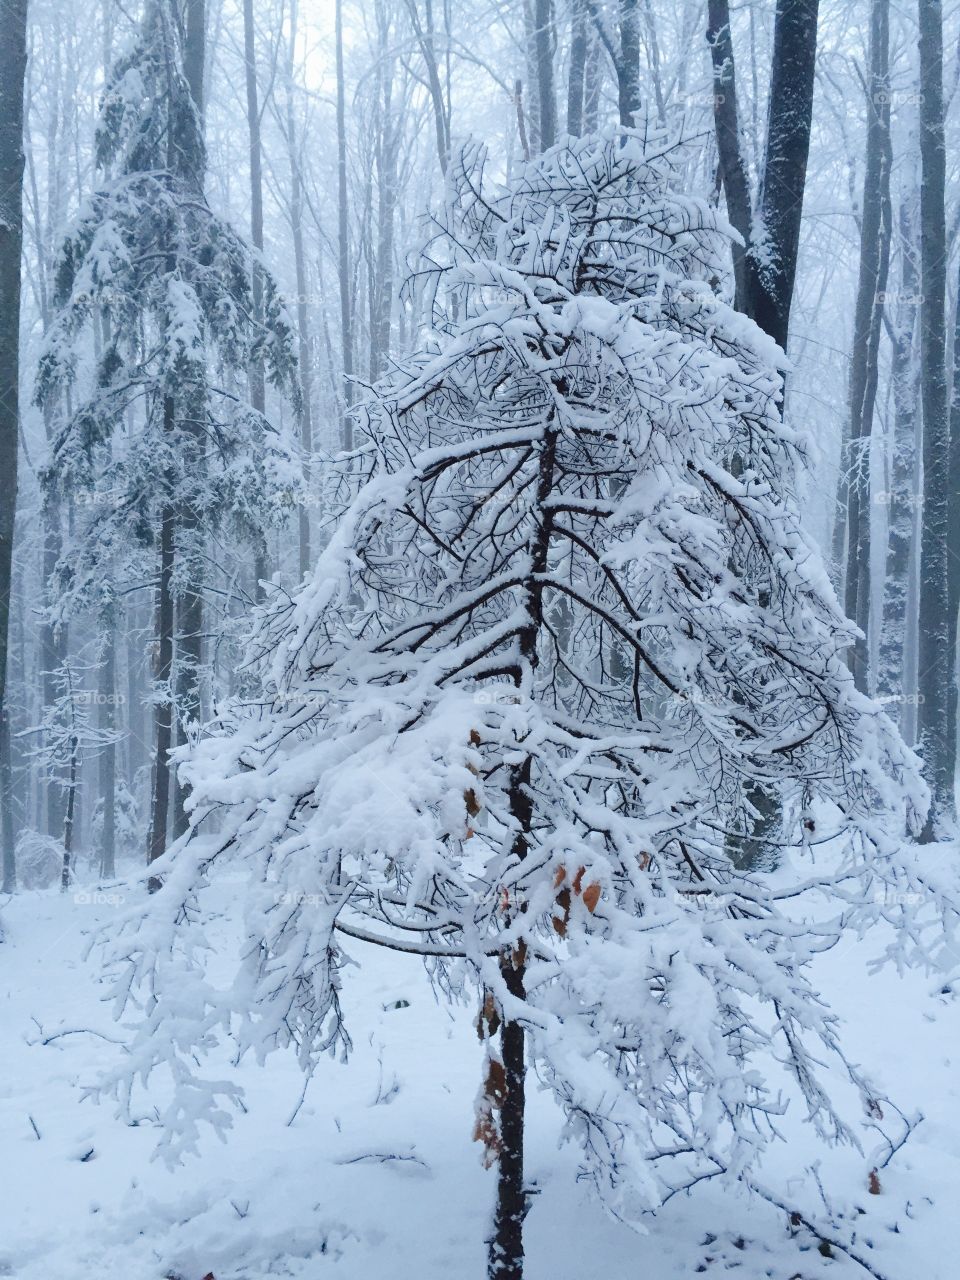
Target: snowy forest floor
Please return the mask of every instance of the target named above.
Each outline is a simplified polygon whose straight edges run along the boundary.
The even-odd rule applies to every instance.
[[[151,1157],[157,1137],[150,1100],[142,1094],[143,1122],[130,1126],[82,1095],[119,1048],[95,953],[83,959],[87,938],[132,892],[90,890],[22,892],[0,906],[0,1275],[25,1280],[90,1280],[93,1276],[141,1280],[253,1280],[275,1276],[361,1280],[481,1280],[494,1181],[470,1139],[481,1064],[471,1010],[438,1004],[419,961],[352,943],[351,955],[363,965],[344,972],[344,1004],[355,1049],[348,1065],[324,1059],[291,1123],[304,1083],[292,1055],[274,1055],[265,1066],[220,1064],[247,1092],[227,1145],[205,1134],[200,1156],[171,1171]],[[953,1280],[960,1272],[953,1222],[960,1193],[960,1009],[923,974],[867,976],[866,962],[877,945],[854,940],[818,961],[823,994],[846,1021],[846,1047],[904,1112],[925,1117],[880,1178],[880,1195],[868,1194],[869,1171],[885,1154],[878,1133],[865,1131],[863,1152],[820,1148],[800,1115],[786,1118],[787,1143],[777,1145],[762,1169],[763,1183],[863,1259],[884,1280]],[[563,1121],[551,1098],[531,1084],[527,1172],[538,1188],[526,1224],[527,1280],[660,1280],[731,1273],[746,1280],[844,1280],[869,1273],[843,1255],[823,1257],[817,1238],[802,1226],[791,1233],[783,1211],[711,1182],[669,1203],[641,1235],[609,1218],[576,1178],[576,1150],[558,1142]],[[897,1116],[888,1114],[882,1125],[896,1138]]]

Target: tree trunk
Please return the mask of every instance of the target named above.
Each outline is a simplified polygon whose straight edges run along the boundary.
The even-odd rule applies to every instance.
[[[817,36],[818,0],[779,0],[776,13],[767,138],[759,218],[762,236],[751,244],[751,316],[786,351],[796,270],[800,227],[811,128]]]
[[[949,414],[949,468],[947,486],[949,495],[947,529],[948,587],[948,650],[950,662],[948,696],[948,722],[947,729],[951,770],[955,772],[956,764],[958,721],[958,612],[960,608],[960,279],[958,279],[958,295],[955,302],[953,360],[951,394]]]
[[[524,1183],[525,1077],[525,1032],[521,1023],[511,1020],[503,1022],[500,1045],[504,1074],[504,1098],[500,1113],[500,1135],[502,1147],[497,1161],[498,1177],[493,1236],[490,1243],[488,1270],[489,1280],[523,1280],[523,1222],[526,1211],[526,1195]],[[501,974],[510,993],[516,999],[524,999],[524,969],[522,964],[515,967],[511,955],[501,961]]]
[[[353,430],[350,412],[353,402],[353,344],[351,290],[349,259],[348,187],[347,182],[344,64],[343,55],[343,35],[342,0],[336,0],[335,9],[337,98],[336,103],[338,165],[338,187],[339,277],[341,312],[344,415],[342,421],[342,447],[349,452],[353,447]]]
[[[939,819],[946,815],[952,804],[954,752],[949,732],[949,704],[953,655],[950,650],[948,532],[950,444],[945,361],[945,290],[946,286],[945,157],[942,70],[942,12],[940,0],[919,0],[920,93],[919,98],[921,175],[920,198],[921,290],[920,316],[921,398],[923,417],[923,465],[924,485],[921,528],[921,561],[919,615],[919,723],[921,746],[933,801],[922,839],[934,840]]]
[[[587,51],[584,72],[583,132],[586,136],[597,131],[599,122],[599,107],[602,77],[602,68],[600,42],[595,32],[591,29],[587,34]]]
[[[747,253],[750,244],[752,213],[748,176],[741,150],[734,54],[732,41],[728,0],[708,0],[708,21],[707,40],[710,48],[713,71],[714,116],[720,173],[723,185],[729,222],[743,239],[744,244],[732,246],[735,287],[735,307],[749,315],[750,304]]]
[[[446,175],[450,153],[450,125],[448,104],[445,99],[436,52],[431,0],[427,0],[425,24],[420,21],[416,0],[406,0],[406,6],[426,71],[428,88],[433,109],[438,156],[441,172]],[[336,0],[338,103],[338,137],[340,129],[339,114],[340,93],[343,82],[342,45],[342,0]]]
[[[557,118],[553,68],[554,47],[552,16],[552,0],[535,0],[535,48],[539,113],[539,150],[544,151],[555,145],[557,136]]]
[[[160,559],[156,627],[157,645],[154,675],[158,687],[154,713],[155,738],[151,819],[147,857],[148,865],[160,857],[166,849],[170,794],[170,750],[172,745],[173,691],[170,687],[173,663],[174,609],[173,583],[176,512],[170,500],[165,505],[161,516],[160,539]],[[174,416],[172,400],[168,397],[164,409],[168,429],[172,431]],[[151,877],[149,886],[151,893],[159,888],[159,879]]]
[[[299,577],[303,578],[311,564],[311,537],[309,507],[311,476],[312,434],[312,380],[308,301],[308,281],[303,232],[303,200],[300,165],[293,105],[294,63],[298,13],[296,0],[291,0],[286,119],[290,166],[290,216],[294,253],[297,291],[298,361],[301,392],[301,442],[304,458],[304,480],[308,501],[301,505],[299,512]]]
[[[497,1198],[488,1261],[488,1280],[522,1280],[523,1266],[522,1228],[527,1206],[524,1179],[525,1079],[524,1028],[518,1021],[505,1017],[501,1030],[501,1052],[505,1081],[504,1097],[501,1108]],[[545,432],[540,456],[536,504],[541,519],[531,545],[530,574],[526,587],[526,618],[518,638],[520,661],[514,671],[514,681],[519,688],[524,678],[524,669],[535,670],[538,664],[539,640],[543,624],[543,583],[548,567],[555,516],[547,503],[554,491],[558,429],[551,421]],[[512,768],[509,803],[516,830],[511,852],[514,859],[521,862],[527,855],[534,816],[532,758],[528,755]],[[517,1001],[525,998],[523,948],[519,947],[500,955],[500,971],[510,995]]]
[[[203,658],[203,527],[194,505],[189,500],[177,503],[174,555],[178,570],[171,572],[171,589],[175,589],[173,626],[176,638],[176,660],[171,672],[173,684],[170,730],[179,725],[178,742],[186,741],[186,724],[201,719],[200,682]],[[205,0],[187,0],[183,71],[202,125],[205,111],[204,95],[205,45]],[[188,475],[203,467],[204,442],[203,425],[206,406],[206,389],[202,384],[179,391],[172,409],[182,412]],[[174,798],[171,833],[175,840],[187,830],[186,791],[174,775]],[[201,152],[194,169],[181,175],[202,196],[205,178]],[[254,297],[259,274],[254,270]],[[256,366],[250,374],[256,387]],[[263,380],[260,367],[261,413]],[[262,247],[262,212],[260,238]]]
[[[71,740],[70,761],[63,832],[63,858],[61,876],[61,892],[65,892],[69,886],[72,869],[72,860],[74,837],[74,826],[76,806],[79,742],[75,734]]]
[[[567,112],[567,134],[574,136],[580,136],[583,130],[584,86],[587,51],[587,26],[584,0],[571,0],[571,30],[568,77]]]
[[[891,232],[890,170],[891,162],[889,87],[889,0],[873,0],[869,43],[868,124],[861,222],[859,276],[851,357],[849,443],[847,462],[847,568],[845,578],[845,611],[863,633],[854,645],[851,664],[857,688],[866,693],[870,689],[869,642],[871,601],[870,474],[872,430],[878,377],[878,358],[884,294],[887,286]]]
[[[390,31],[381,5],[377,5],[377,17],[381,27],[378,55],[379,109],[381,118],[375,158],[377,177],[377,239],[371,296],[370,335],[370,380],[375,383],[386,372],[390,348],[393,289],[394,226],[397,200],[397,176],[400,140],[400,123],[393,105],[393,63],[389,55]]]
[[[0,490],[0,713],[4,707],[8,645],[14,524],[16,514],[19,413],[19,331],[22,239],[23,136],[23,96],[26,65],[26,0],[5,0],[3,34],[0,40],[0,386],[0,474],[4,478]]]
[[[0,880],[0,890],[7,895],[16,890],[16,860],[13,812],[13,797],[14,787],[11,760],[10,727],[10,713],[8,704],[4,704],[0,709],[0,842],[2,846],[2,876]]]
[[[52,706],[58,697],[57,674],[66,660],[67,644],[67,626],[65,622],[55,623],[47,614],[40,626],[41,670],[41,697],[44,708]],[[52,496],[43,501],[41,514],[43,590],[45,613],[54,607],[53,577],[62,549],[59,500]],[[65,799],[61,787],[51,771],[47,771],[44,800],[46,813],[46,830],[48,835],[59,838],[63,828]],[[45,409],[44,415],[48,443],[52,443],[53,431],[52,415]]]
[[[912,207],[917,195],[910,191],[901,204],[899,216],[899,296],[896,313],[891,319],[891,376],[894,417],[887,500],[887,548],[882,619],[878,665],[878,688],[881,696],[898,700],[889,709],[904,731],[913,717],[908,699],[915,693],[908,678],[906,658],[908,619],[907,596],[914,550],[916,466],[917,461],[916,434],[918,395],[915,354],[918,282],[915,263],[916,241]]]
[[[251,279],[254,319],[260,325],[263,320],[263,282],[260,263],[264,245],[263,220],[261,123],[257,81],[253,0],[243,0],[245,73],[249,154],[251,220],[251,239],[255,251]],[[263,361],[258,357],[252,360],[249,372],[250,401],[253,409],[261,415],[265,414],[265,382]],[[263,595],[261,580],[269,577],[268,558],[265,546],[259,535],[255,533],[256,547],[254,578],[254,596],[260,600]]]
[[[640,106],[640,50],[638,0],[620,0],[620,56],[618,64],[618,101],[620,125],[630,128],[634,127]]]
[[[106,624],[99,676],[98,726],[104,735],[106,742],[101,751],[98,762],[100,799],[102,804],[103,824],[101,839],[100,876],[108,879],[115,875],[116,823],[115,819],[116,757],[116,743],[114,739],[116,695],[116,630],[112,609]]]

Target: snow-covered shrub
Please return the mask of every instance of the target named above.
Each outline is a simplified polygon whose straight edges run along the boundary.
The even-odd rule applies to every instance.
[[[32,828],[24,828],[18,833],[16,841],[17,884],[24,889],[35,889],[48,888],[60,879],[63,860],[63,845],[60,840]]]

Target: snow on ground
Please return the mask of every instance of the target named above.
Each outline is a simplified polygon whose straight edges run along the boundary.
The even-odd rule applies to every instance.
[[[172,1171],[150,1158],[157,1136],[146,1094],[140,1124],[128,1125],[82,1095],[118,1048],[94,953],[83,959],[87,937],[129,900],[130,889],[24,892],[1,904],[4,940],[0,947],[0,1275],[25,1280],[164,1280],[254,1280],[277,1276],[314,1280],[482,1280],[494,1174],[483,1169],[470,1137],[481,1063],[470,1010],[437,1003],[419,961],[354,944],[350,952],[363,966],[345,972],[344,1004],[356,1050],[347,1066],[325,1059],[296,1111],[304,1083],[292,1057],[277,1054],[262,1068],[245,1062],[234,1073],[246,1090],[245,1107],[226,1146],[210,1134],[200,1156]],[[866,1151],[819,1151],[799,1116],[784,1126],[793,1141],[775,1151],[762,1170],[763,1183],[845,1243],[885,1280],[953,1280],[960,1272],[951,1224],[960,1191],[960,1008],[932,991],[929,976],[866,975],[865,958],[876,948],[852,941],[821,960],[822,989],[847,1022],[847,1049],[906,1112],[922,1111],[923,1123],[881,1176],[881,1195],[867,1193],[878,1135],[866,1134]],[[660,1280],[731,1273],[746,1280],[840,1280],[869,1274],[845,1256],[824,1257],[807,1229],[790,1231],[783,1212],[710,1183],[671,1202],[642,1235],[609,1219],[576,1179],[576,1151],[558,1144],[561,1118],[550,1098],[532,1087],[527,1156],[529,1175],[539,1188],[526,1223],[527,1280]]]

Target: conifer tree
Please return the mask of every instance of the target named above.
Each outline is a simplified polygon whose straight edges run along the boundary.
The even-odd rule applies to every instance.
[[[106,563],[119,567],[159,560],[157,598],[154,806],[148,857],[162,853],[167,837],[169,775],[176,693],[182,721],[198,716],[196,647],[180,636],[182,652],[175,653],[175,610],[188,614],[202,589],[206,533],[231,524],[257,543],[283,506],[277,495],[297,491],[296,467],[289,441],[240,393],[250,365],[263,366],[276,389],[296,397],[294,346],[290,323],[269,273],[257,268],[263,294],[259,310],[252,301],[251,252],[232,228],[212,211],[202,194],[203,148],[200,118],[185,72],[186,19],[177,0],[147,0],[137,37],[113,68],[103,97],[96,142],[103,185],[87,200],[61,251],[57,275],[57,313],[39,364],[37,400],[70,397],[72,406],[56,436],[44,478],[49,490],[85,494],[84,521],[56,567],[61,612],[89,603]],[[98,323],[105,335],[99,359],[94,360],[92,333]]]

